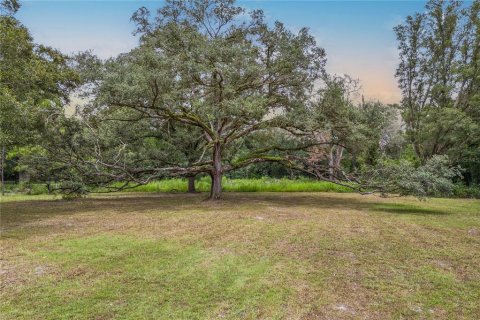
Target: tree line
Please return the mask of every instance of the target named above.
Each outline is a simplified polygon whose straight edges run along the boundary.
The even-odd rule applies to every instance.
[[[294,33],[278,21],[270,24],[261,10],[247,12],[232,0],[168,1],[154,14],[142,7],[132,14],[140,44],[129,52],[104,60],[87,51],[70,56],[48,47],[35,44],[27,29],[14,17],[20,6],[16,0],[2,0],[0,27],[0,92],[2,163],[7,159],[19,170],[27,171],[33,180],[46,183],[55,191],[76,195],[99,189],[115,191],[170,177],[187,177],[193,192],[195,176],[208,175],[211,179],[210,199],[221,198],[223,176],[306,176],[344,185],[360,192],[374,192],[424,196],[450,193],[455,183],[480,184],[480,144],[479,0],[468,5],[458,2],[437,0],[428,2],[424,12],[407,17],[404,23],[394,28],[398,40],[399,62],[396,74],[403,98],[399,103],[390,105],[358,98],[360,82],[347,75],[333,75],[326,72],[327,55],[306,28]],[[65,112],[73,93],[84,102],[73,111]]]

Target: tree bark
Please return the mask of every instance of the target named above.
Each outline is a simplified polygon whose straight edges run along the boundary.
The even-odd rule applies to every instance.
[[[195,191],[195,176],[189,176],[188,179],[188,193],[195,193],[196,189]]]
[[[333,151],[333,146],[330,150],[328,157],[328,175],[330,180],[334,179],[334,161],[333,156],[334,158]]]
[[[5,158],[5,146],[6,145],[2,144],[1,157],[1,191],[2,197],[5,193],[5,181],[4,176]]]
[[[213,167],[211,173],[210,172],[211,177],[211,181],[210,200],[216,200],[220,199],[222,191],[222,173],[221,152],[221,148],[220,143],[215,143],[213,150]]]
[[[343,157],[343,147],[337,146],[333,146],[330,150],[328,157],[329,166],[328,170],[329,174],[329,178],[335,180],[340,170],[340,164]]]
[[[341,166],[340,165],[343,158],[343,154],[344,148],[339,146],[336,147],[335,158],[334,166],[335,168],[335,174],[336,176],[339,172],[340,173]]]

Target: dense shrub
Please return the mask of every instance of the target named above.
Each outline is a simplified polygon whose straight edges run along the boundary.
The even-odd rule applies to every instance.
[[[456,184],[453,190],[453,196],[459,198],[475,198],[480,199],[480,186],[476,185],[472,186],[467,186],[463,184]]]

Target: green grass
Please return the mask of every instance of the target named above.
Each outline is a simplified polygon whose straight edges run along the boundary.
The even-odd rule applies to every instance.
[[[24,291],[17,297],[21,300],[35,300],[39,307],[34,309],[19,305],[10,305],[4,312],[16,318],[33,318],[41,314],[43,318],[60,319],[112,317],[135,319],[162,319],[181,318],[192,319],[206,316],[215,317],[215,311],[221,312],[222,304],[228,301],[233,308],[228,312],[238,315],[254,315],[256,307],[269,305],[273,308],[279,308],[283,292],[282,288],[271,288],[264,280],[272,270],[272,266],[268,260],[253,260],[247,257],[232,255],[217,255],[195,245],[185,246],[169,242],[138,239],[134,237],[101,235],[59,241],[50,243],[51,251],[43,249],[32,254],[33,258],[61,266],[62,270],[58,276],[47,276],[32,287]],[[198,265],[204,265],[207,267],[199,270]],[[134,308],[128,307],[132,302],[136,304]]]
[[[61,199],[61,195],[52,195],[44,194],[36,195],[32,195],[20,193],[6,193],[5,195],[1,196],[0,197],[0,203],[4,202],[21,201],[45,200],[50,200]]]
[[[280,179],[267,178],[255,179],[232,179],[224,178],[222,182],[224,191],[229,192],[352,192],[351,189],[330,182],[305,179],[288,179],[284,178]],[[187,179],[169,179],[154,181],[144,185],[131,189],[123,190],[126,192],[187,192]],[[7,195],[16,194],[40,195],[48,193],[47,187],[42,184],[30,184],[30,186],[10,184]],[[210,188],[210,178],[204,177],[196,180],[196,190],[200,192],[209,192]],[[107,189],[100,189],[96,191],[104,191]],[[117,182],[116,186],[122,185]]]
[[[329,182],[304,179],[293,180],[284,178],[280,179],[265,178],[259,179],[230,179],[224,178],[222,182],[224,191],[229,192],[351,192],[351,189]],[[140,192],[187,192],[187,179],[167,179],[151,182],[149,184],[130,189],[127,191]],[[210,189],[210,179],[206,177],[196,181],[196,190],[202,192],[208,192]]]
[[[326,192],[347,193],[354,192],[350,188],[338,185],[330,182],[307,179],[289,179],[285,178],[277,179],[265,177],[257,179],[232,179],[224,178],[222,184],[225,192]],[[135,188],[123,190],[125,192],[157,192],[162,193],[183,192],[187,192],[187,179],[167,179],[154,181],[144,185]],[[47,187],[43,184],[34,183],[29,185],[15,184],[9,183],[7,190],[7,196],[10,200],[15,199],[24,199],[21,197],[11,197],[11,195],[19,195],[24,194],[37,196],[47,194]],[[452,197],[461,198],[480,198],[480,192],[477,186],[468,187],[461,185],[456,185],[453,191]],[[196,180],[196,190],[199,192],[209,192],[210,188],[210,178],[206,177]],[[95,191],[105,191],[108,189],[102,188]],[[117,182],[116,186],[122,185]]]
[[[224,200],[213,203],[205,200],[205,194],[124,193],[92,196],[71,202],[45,196],[10,196],[1,204],[2,256],[0,267],[0,311],[1,319],[304,319],[480,319],[480,280],[480,201],[460,199],[433,199],[421,202],[412,198],[389,199],[346,193],[227,193]]]

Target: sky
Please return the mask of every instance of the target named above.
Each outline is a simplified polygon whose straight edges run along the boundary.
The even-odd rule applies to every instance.
[[[327,54],[327,71],[336,74],[347,74],[361,81],[362,93],[367,100],[379,100],[385,103],[392,103],[400,101],[400,94],[394,74],[397,63],[397,44],[393,30],[394,26],[403,22],[406,16],[423,11],[425,3],[421,1],[306,1],[259,0],[255,1],[238,1],[238,4],[248,10],[263,9],[268,20],[272,22],[276,20],[282,21],[292,32],[307,26],[319,45],[325,49]],[[133,35],[134,25],[130,20],[132,13],[143,5],[153,12],[162,5],[163,1],[117,0],[91,0],[87,1],[77,0],[23,0],[21,9],[17,17],[30,31],[36,42],[54,47],[65,53],[71,53],[92,49],[99,57],[108,58],[129,50],[137,45],[138,39]]]

